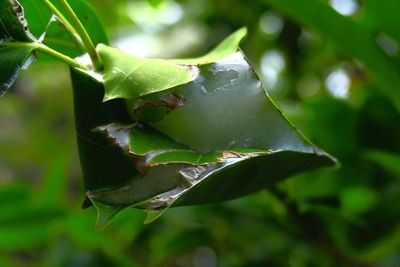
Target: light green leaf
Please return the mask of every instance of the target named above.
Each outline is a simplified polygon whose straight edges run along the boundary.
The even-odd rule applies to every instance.
[[[177,59],[173,59],[170,61],[177,64],[192,65],[202,65],[216,62],[225,57],[236,52],[239,48],[239,44],[243,38],[247,35],[247,28],[241,28],[230,35],[225,39],[215,48],[205,55],[197,58]]]
[[[202,65],[215,62],[237,51],[239,43],[247,33],[246,28],[242,28],[229,36],[214,49],[207,54],[199,58],[166,60],[158,59],[147,59],[130,56],[118,49],[109,47],[104,45],[99,45],[97,49],[104,64],[104,76],[105,92],[104,101],[119,98],[130,99],[153,93],[162,91],[194,80],[197,76],[198,70],[194,65]]]
[[[129,55],[116,48],[109,47],[105,45],[99,45],[97,49],[104,65],[104,72],[103,76],[105,89],[104,101],[119,98],[124,98],[129,99],[165,90],[191,81],[196,78],[198,70],[194,67],[182,66],[174,64],[166,60],[158,59],[147,59],[135,57]]]

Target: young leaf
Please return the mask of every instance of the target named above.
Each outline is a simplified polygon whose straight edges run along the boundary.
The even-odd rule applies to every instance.
[[[144,95],[165,90],[192,81],[197,76],[197,69],[193,67],[176,65],[166,60],[158,59],[147,59],[134,57],[127,54],[116,48],[109,47],[104,45],[99,45],[97,49],[104,65],[104,73],[103,77],[105,86],[105,90],[104,101],[119,98],[135,98]]]
[[[283,116],[270,100],[253,70],[240,51],[213,64],[201,66],[199,77],[190,83],[133,99],[128,105],[131,117],[121,99],[115,99],[102,103],[103,85],[76,71],[72,72],[75,101],[75,107],[80,155],[84,174],[86,195],[98,209],[100,221],[99,226],[105,225],[116,213],[127,207],[135,207],[148,210],[150,214],[148,221],[156,218],[164,211],[171,206],[213,203],[237,198],[274,185],[277,181],[294,174],[323,166],[333,165],[335,161],[328,155],[306,141]],[[165,111],[155,120],[146,121],[147,116],[140,116],[142,110],[159,112],[160,107],[165,107]]]
[[[0,0],[0,80],[0,96],[7,92],[13,84],[17,77],[20,71],[30,63],[33,57],[32,54],[34,49],[27,47],[23,47],[13,46],[12,43],[19,42],[34,42],[34,37],[30,34],[26,20],[24,16],[24,10],[17,0]]]

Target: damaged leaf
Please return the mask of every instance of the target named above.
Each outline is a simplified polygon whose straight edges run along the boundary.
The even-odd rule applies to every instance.
[[[26,42],[35,42],[34,37],[29,33],[27,21],[24,16],[24,10],[17,0],[0,0],[0,80],[0,96],[8,91],[15,81],[21,69],[27,67],[33,59],[33,49],[28,47],[13,46],[15,43]]]
[[[15,81],[21,70],[28,67],[31,62],[36,58],[34,52],[34,44],[43,43],[48,46],[67,56],[75,57],[82,54],[80,40],[75,36],[67,31],[65,26],[49,11],[42,1],[20,0],[0,0],[0,92],[0,96],[9,90]],[[95,44],[102,43],[108,44],[108,40],[103,27],[95,12],[87,2],[83,0],[71,0],[69,2],[76,11],[77,16],[80,20],[85,22],[85,26],[92,40]],[[55,6],[59,5],[56,1],[52,1]]]
[[[244,196],[271,186],[282,179],[300,172],[334,164],[335,160],[303,138],[281,113],[271,101],[254,71],[241,52],[236,52],[212,64],[200,66],[196,79],[189,83],[129,100],[127,106],[121,98],[102,102],[102,95],[105,89],[102,84],[76,70],[72,70],[76,117],[80,155],[84,174],[86,195],[99,211],[98,227],[104,227],[115,214],[128,207],[144,209],[150,213],[146,223],[155,219],[171,206],[194,205],[220,202]],[[144,108],[148,114],[153,111],[158,113],[156,121],[150,116],[137,116]],[[168,112],[159,112],[160,106],[168,107]]]
[[[237,51],[239,47],[239,43],[247,33],[246,28],[242,28],[229,36],[210,52],[202,57],[189,59],[177,59],[173,60],[153,59],[149,59],[134,57],[127,54],[118,49],[109,47],[104,45],[99,45],[97,49],[104,64],[104,73],[103,77],[105,86],[105,92],[104,101],[119,98],[131,99],[169,89],[179,85],[185,84],[197,79],[198,69],[197,65],[209,64],[217,61]]]

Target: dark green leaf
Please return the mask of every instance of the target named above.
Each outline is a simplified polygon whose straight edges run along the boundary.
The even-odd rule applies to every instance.
[[[0,30],[0,40],[3,41],[15,40],[20,41],[31,41],[31,37],[28,31],[27,24],[26,20],[24,16],[24,11],[22,7],[17,0],[1,0],[0,11],[0,23],[1,21]]]
[[[239,51],[215,63],[201,67],[199,78],[188,84],[179,86],[132,100],[128,105],[136,118],[135,114],[143,108],[156,110],[163,105],[171,109],[157,121],[135,121],[128,119],[128,111],[119,98],[101,104],[101,96],[104,89],[101,84],[77,72],[73,72],[77,125],[80,148],[80,154],[85,178],[86,194],[99,211],[99,227],[104,226],[113,216],[124,208],[133,206],[151,211],[147,221],[157,218],[164,210],[172,205],[190,205],[219,202],[243,196],[273,185],[277,181],[293,174],[322,166],[332,165],[333,161],[329,156],[315,147],[303,138],[283,116],[270,100],[253,70]]]
[[[7,92],[11,87],[15,81],[19,74],[21,70],[25,68],[30,64],[33,59],[32,50],[34,49],[30,48],[25,48],[3,47],[0,42],[0,83],[1,85],[0,96]]]
[[[0,96],[10,89],[17,77],[20,71],[30,63],[32,59],[32,48],[23,47],[5,46],[5,44],[15,42],[31,42],[35,40],[28,30],[27,23],[24,16],[24,11],[21,5],[15,0],[0,0],[0,63]]]

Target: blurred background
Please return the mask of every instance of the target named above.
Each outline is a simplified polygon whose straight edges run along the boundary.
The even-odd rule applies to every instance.
[[[208,206],[173,208],[151,225],[143,225],[145,212],[132,209],[119,214],[103,232],[95,232],[96,213],[93,207],[82,211],[83,191],[74,128],[71,87],[67,66],[37,62],[21,75],[11,92],[0,100],[0,266],[64,266],[235,267],[384,266],[400,266],[400,126],[399,100],[400,84],[399,46],[400,4],[393,0],[306,0],[302,1],[288,0],[90,0],[106,27],[113,44],[135,55],[162,58],[196,56],[206,52],[230,33],[243,26],[248,26],[249,34],[241,47],[253,64],[271,96],[295,125],[314,143],[340,160],[341,169],[324,169],[292,177],[269,189],[239,200]]]

